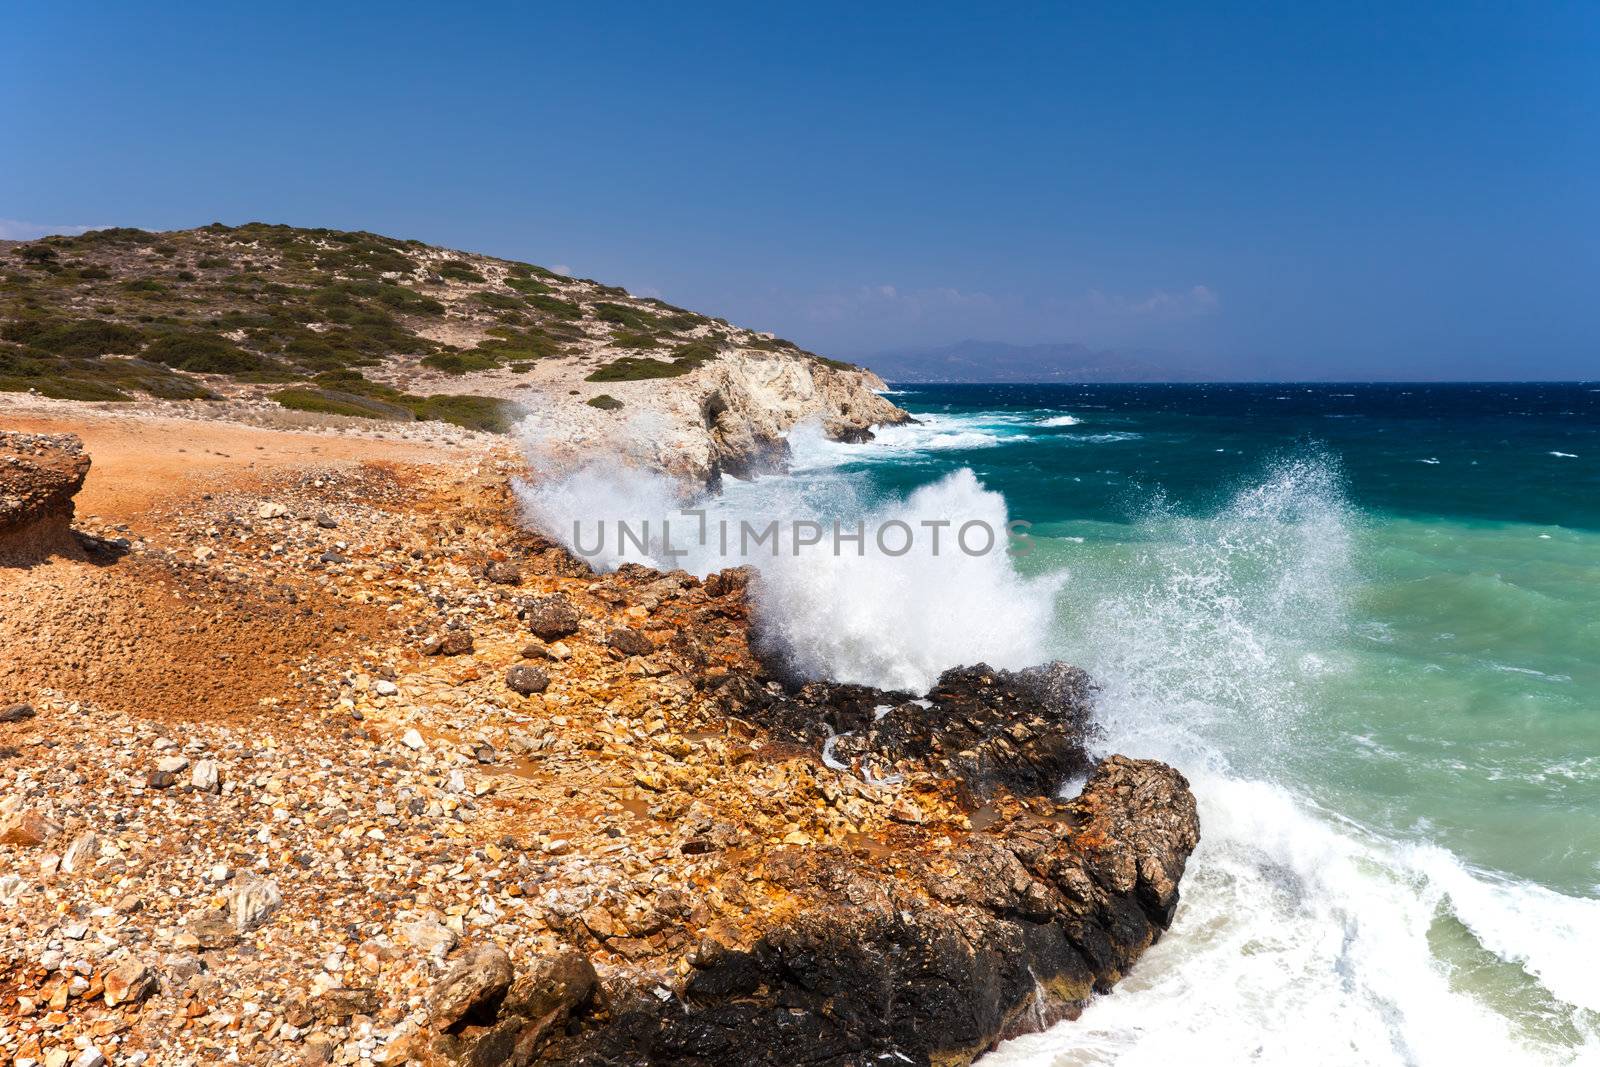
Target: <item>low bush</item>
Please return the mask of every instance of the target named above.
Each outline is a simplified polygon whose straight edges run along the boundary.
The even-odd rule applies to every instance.
[[[624,406],[623,402],[607,394],[601,394],[588,399],[585,403],[590,406],[607,411],[612,411],[620,409]]]
[[[625,305],[603,301],[594,303],[591,308],[597,318],[601,321],[623,326],[635,332],[652,332],[661,329],[663,325],[661,318],[651,312]]]
[[[644,357],[621,357],[601,367],[587,376],[586,380],[592,382],[615,382],[659,379],[680,376],[693,370],[695,365],[688,362],[670,362]]]
[[[524,412],[518,404],[497,398],[467,395],[437,394],[422,398],[408,398],[408,405],[418,418],[447,422],[470,429],[496,433],[508,432]]]
[[[210,373],[233,374],[266,370],[270,364],[258,355],[244,350],[218,335],[199,332],[165,334],[152,340],[141,355],[147,360],[194,373]]]
[[[457,281],[473,283],[486,283],[486,278],[472,267],[472,265],[462,261],[447,261],[439,266],[437,273],[443,277]]]
[[[557,319],[575,321],[583,318],[583,309],[578,303],[551,296],[534,295],[526,298],[526,304],[531,308]]]
[[[451,374],[459,375],[475,371],[491,370],[499,367],[500,359],[483,349],[433,353],[422,358],[421,364]]]
[[[415,417],[409,408],[338,390],[306,387],[292,387],[272,394],[272,398],[281,406],[295,410],[325,414],[397,421],[410,421]]]
[[[111,353],[130,354],[137,352],[143,346],[144,338],[139,330],[122,324],[94,319],[83,319],[49,327],[36,334],[31,341],[34,346],[59,355],[71,357],[94,357]]]

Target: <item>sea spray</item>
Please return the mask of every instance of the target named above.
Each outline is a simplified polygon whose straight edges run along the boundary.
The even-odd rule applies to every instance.
[[[633,561],[700,574],[749,563],[758,573],[752,587],[757,636],[763,650],[798,674],[921,692],[947,667],[983,661],[997,667],[1022,668],[1049,659],[1056,593],[1065,574],[1027,580],[1016,570],[1006,532],[1017,530],[1001,496],[984,488],[970,470],[961,469],[901,497],[878,498],[850,477],[801,481],[782,477],[730,485],[723,495],[695,499],[678,480],[634,466],[591,463],[551,473],[533,438],[528,444],[546,476],[516,485],[525,520],[583,554],[601,570]],[[820,543],[802,549],[794,543],[805,523],[828,531]],[[778,522],[779,542],[761,541],[752,552],[746,529],[762,530]],[[841,547],[836,535],[841,523],[866,535]],[[619,522],[637,536],[617,538]],[[820,446],[814,439],[803,446],[811,457]]]

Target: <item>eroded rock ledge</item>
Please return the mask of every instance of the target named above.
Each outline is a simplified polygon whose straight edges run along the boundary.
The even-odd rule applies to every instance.
[[[70,434],[34,434],[0,430],[0,558],[15,559],[37,555],[68,538],[74,510],[73,499],[87,476],[91,461],[77,436]]]

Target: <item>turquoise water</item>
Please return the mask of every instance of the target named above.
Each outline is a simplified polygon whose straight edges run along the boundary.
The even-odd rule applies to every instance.
[[[1095,999],[1079,1021],[1005,1044],[985,1065],[1192,1064],[1600,1064],[1600,508],[1600,386],[1356,386],[918,387],[894,396],[923,421],[851,446],[796,432],[792,475],[733,485],[708,506],[714,517],[1029,523],[1026,556],[911,553],[798,551],[731,560],[710,549],[666,562],[701,571],[744,561],[759,567],[754,615],[764,637],[802,672],[907,689],[927,685],[944,667],[981,660],[1014,668],[1061,656],[1096,677],[1104,749],[1169,760],[1192,780],[1203,828],[1173,928],[1111,995]],[[672,488],[647,475],[595,468],[528,490],[529,516],[557,533],[581,517],[644,517],[672,506]]]
[[[892,463],[864,449],[832,469],[858,472],[887,496],[965,468],[1032,526],[1033,550],[1017,569],[1058,579],[1051,651],[1088,667],[1101,679],[1109,747],[1167,757],[1196,779],[1207,838],[1190,871],[1189,902],[1149,968],[1074,1024],[1002,1049],[996,1062],[1079,1063],[1151,1062],[1179,1053],[1196,1062],[1573,1062],[1599,1060],[1600,840],[1600,388],[1581,386],[932,387],[895,397],[928,423],[889,443],[905,451]]]

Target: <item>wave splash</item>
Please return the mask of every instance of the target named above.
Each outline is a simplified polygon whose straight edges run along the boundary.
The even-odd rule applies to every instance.
[[[985,661],[996,667],[1021,668],[1050,659],[1055,595],[1065,575],[1033,580],[1020,576],[1003,544],[976,556],[960,550],[956,533],[969,521],[1003,532],[1010,520],[1003,495],[987,489],[964,467],[904,496],[874,494],[863,479],[828,471],[833,443],[801,436],[794,465],[814,472],[808,478],[767,478],[728,485],[721,496],[691,501],[678,481],[643,469],[595,464],[517,484],[516,492],[525,519],[605,570],[630,562],[702,574],[747,563],[758,572],[752,586],[755,629],[763,648],[801,675],[923,693],[950,666]],[[871,535],[836,552],[831,541],[802,550],[793,541],[795,519],[876,530],[896,521],[918,532],[909,551],[898,555],[899,540],[883,546]],[[724,550],[718,528],[760,527],[775,519],[780,521],[780,540],[741,554],[737,532]],[[614,523],[620,518],[636,529],[649,519],[653,536],[642,547],[607,536],[602,552],[592,553],[598,521]],[[703,508],[707,540],[698,542],[699,519],[683,516],[683,507]],[[671,521],[671,541],[661,536],[661,518]],[[929,524],[943,523],[937,538]]]

